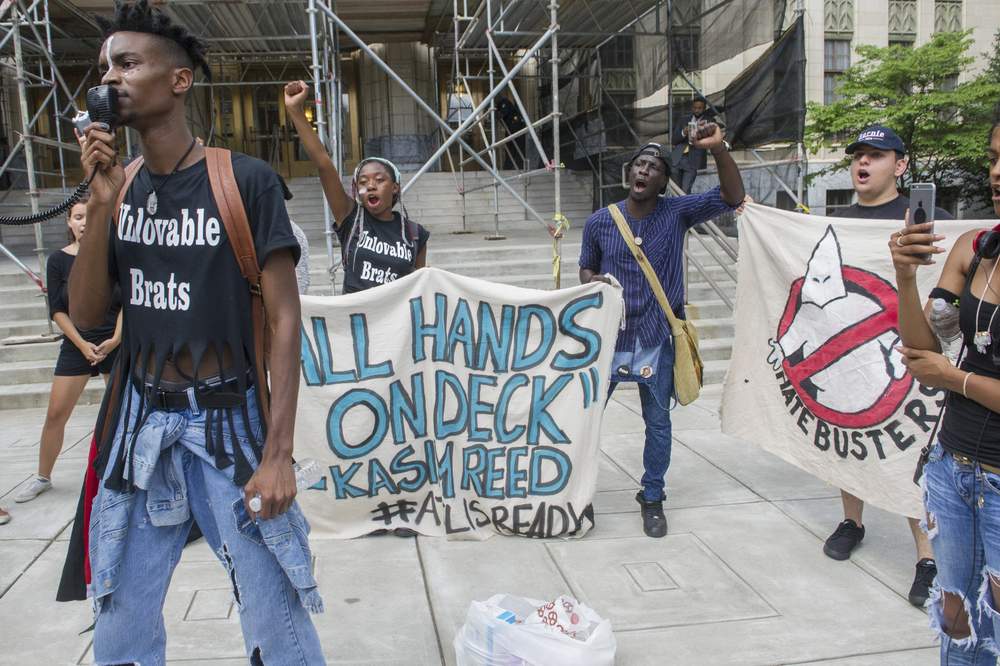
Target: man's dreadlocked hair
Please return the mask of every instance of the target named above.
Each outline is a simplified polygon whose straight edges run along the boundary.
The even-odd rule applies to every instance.
[[[211,71],[206,60],[206,44],[182,26],[174,23],[170,17],[160,10],[150,7],[148,0],[136,0],[132,2],[125,0],[115,0],[113,20],[100,16],[95,17],[103,32],[104,39],[119,31],[138,32],[159,36],[174,42],[189,58],[192,66],[202,71],[206,80],[212,80]]]

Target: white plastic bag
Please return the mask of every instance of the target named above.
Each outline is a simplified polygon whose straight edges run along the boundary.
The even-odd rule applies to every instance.
[[[466,622],[456,635],[454,644],[458,666],[611,666],[614,662],[616,644],[610,623],[588,607],[569,597],[561,597],[553,602],[545,602],[508,595],[496,595],[483,602],[473,601],[467,613]],[[551,613],[557,613],[558,622],[548,622]]]

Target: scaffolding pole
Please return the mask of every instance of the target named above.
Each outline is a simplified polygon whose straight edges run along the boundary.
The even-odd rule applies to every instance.
[[[554,262],[558,262],[553,269],[555,288],[559,289],[561,285],[561,272],[559,262],[561,262],[560,246],[563,227],[563,217],[561,211],[561,157],[560,134],[559,71],[560,65],[558,47],[558,0],[550,0],[550,23],[552,58],[551,66],[552,70],[553,159],[551,164],[554,180],[554,220],[557,224],[556,231],[553,235],[553,242]]]
[[[470,127],[489,102],[499,91],[524,65],[530,57],[534,55],[546,40],[544,38],[532,48],[512,70],[510,75],[473,111],[473,116],[455,131],[390,67],[341,19],[319,0],[311,0],[321,12],[327,13],[349,39],[357,45],[372,61],[381,70],[407,93],[421,109],[429,115],[445,132],[449,137],[435,153],[403,187],[403,192],[413,185],[419,176],[427,172],[449,146],[456,141],[468,151],[474,153],[474,149],[462,138],[461,134]],[[482,168],[491,174],[529,214],[547,228],[550,226],[518,192],[489,164],[477,155],[476,160]]]
[[[313,84],[315,99],[315,113],[317,125],[317,133],[321,143],[328,149],[325,113],[323,103],[324,98],[322,82],[324,78],[320,61],[317,28],[317,11],[316,0],[309,0],[307,11],[309,15],[310,35],[309,34],[312,57],[312,66]],[[331,286],[333,288],[335,271],[333,244],[333,228],[330,208],[324,197],[323,205],[325,242],[328,260],[328,270]]]
[[[484,142],[489,144],[490,160],[495,171],[497,169],[496,148],[496,117],[495,98],[491,98],[489,102],[490,126],[490,136],[487,142],[484,131]],[[505,236],[501,235],[499,227],[500,209],[500,195],[498,183],[494,179],[493,188],[493,200],[494,208],[493,212],[494,224],[493,233],[486,236],[485,240],[505,240]],[[490,89],[495,90],[495,59],[492,50],[488,55],[488,76]],[[487,24],[493,28],[492,0],[487,0],[486,5]],[[479,126],[482,131],[481,122]]]
[[[32,214],[39,213],[39,194],[35,173],[33,128],[27,105],[27,92],[22,41],[19,24],[22,16],[20,3],[11,9],[12,29],[15,55],[16,81],[18,90],[20,118],[23,132],[22,143],[25,159],[29,198]],[[40,275],[46,275],[46,260],[43,233],[41,223],[34,223],[33,230]],[[49,335],[53,333],[51,319],[47,317]]]

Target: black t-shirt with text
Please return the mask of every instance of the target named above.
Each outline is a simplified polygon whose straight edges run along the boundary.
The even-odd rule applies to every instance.
[[[222,355],[229,348],[237,374],[252,366],[253,349],[250,296],[246,280],[242,277],[209,184],[205,159],[170,176],[155,176],[143,167],[126,194],[111,239],[110,272],[120,286],[125,315],[123,341],[130,359],[152,359],[133,369],[134,374],[159,376],[166,358],[177,357],[186,347],[198,365],[205,353]],[[300,250],[289,224],[279,177],[265,162],[237,153],[232,154],[233,168],[247,214],[260,266],[264,266],[273,251],[288,248],[297,259]],[[157,203],[155,215],[146,210],[151,185],[156,187]]]
[[[867,206],[857,203],[832,213],[831,216],[849,218],[870,219],[903,220],[909,205],[909,199],[901,194],[894,199],[886,203],[873,206]],[[935,220],[950,220],[954,219],[952,215],[940,207],[935,207]]]
[[[391,221],[378,220],[365,209],[356,205],[336,231],[341,243],[345,274],[342,293],[351,293],[388,283],[413,272],[416,259],[421,250],[425,247],[430,234],[424,227],[412,221],[402,224],[400,212],[394,212]]]

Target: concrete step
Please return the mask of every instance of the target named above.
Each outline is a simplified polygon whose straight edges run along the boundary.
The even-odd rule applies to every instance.
[[[31,335],[44,333],[48,332],[48,319],[31,319],[14,322],[0,322],[0,340],[10,336]],[[53,324],[53,330],[58,331],[57,327]]]
[[[35,319],[46,316],[46,308],[44,303],[8,303],[5,297],[0,300],[0,324]],[[2,291],[0,295],[5,295]]]
[[[714,299],[698,300],[689,299],[686,309],[688,318],[698,321],[705,319],[715,319],[728,317],[732,315],[732,311],[726,303],[716,296]]]
[[[39,361],[49,361],[54,365],[61,345],[61,341],[51,342],[11,345],[0,345],[0,364]]]
[[[0,386],[6,386],[36,383],[51,382],[55,365],[55,358],[43,360],[23,361],[0,363]]]
[[[44,309],[45,300],[44,295],[38,287],[33,284],[5,287],[0,285],[0,305],[27,304],[34,303],[41,304]]]
[[[703,339],[699,339],[699,347],[703,361],[728,361],[731,357],[732,353],[733,339],[729,337],[721,337],[723,338]]]
[[[34,281],[27,277],[28,276],[19,270],[16,272],[6,272],[0,273],[0,289],[9,288],[24,288],[31,287],[38,291],[38,288]],[[21,260],[25,262],[32,270],[38,273],[37,261],[26,253],[23,252],[18,254]],[[4,263],[13,266],[14,263],[5,261]]]
[[[703,383],[706,385],[723,383],[730,364],[729,359],[708,360],[703,358],[704,368]]]
[[[734,334],[734,320],[730,317],[726,317],[694,319],[700,340],[708,341],[714,339],[721,339],[732,338]]]
[[[51,392],[51,381],[11,385],[0,385],[0,410],[10,409],[45,408],[48,404],[49,396]],[[90,380],[77,404],[88,405],[99,404],[103,397],[105,387],[102,379],[98,377]]]

